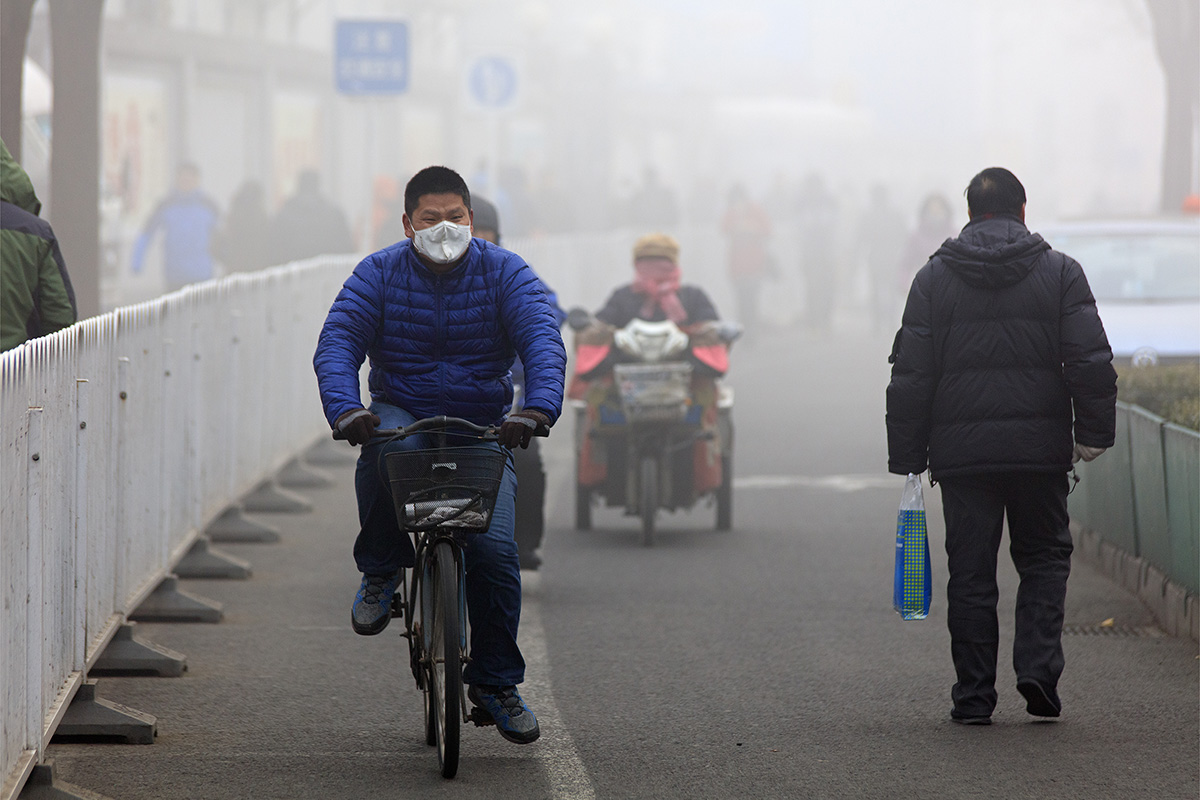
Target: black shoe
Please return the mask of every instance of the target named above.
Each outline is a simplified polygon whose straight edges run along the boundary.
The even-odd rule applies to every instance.
[[[520,570],[530,570],[535,571],[542,565],[542,558],[534,552],[529,552],[519,554]]]
[[[1061,712],[1061,702],[1054,690],[1048,690],[1039,683],[1032,680],[1022,680],[1017,683],[1017,689],[1027,702],[1026,710],[1031,715],[1043,717],[1059,717]]]
[[[960,724],[991,724],[991,714],[960,714],[959,709],[950,709],[950,721]]]
[[[950,717],[950,722],[957,722],[960,724],[991,724],[991,717]]]

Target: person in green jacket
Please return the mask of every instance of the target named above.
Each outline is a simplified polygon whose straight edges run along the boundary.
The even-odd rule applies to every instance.
[[[32,338],[44,336],[71,325],[78,319],[74,292],[54,232],[48,223],[37,216],[41,206],[28,176],[0,139],[0,351],[9,350]]]

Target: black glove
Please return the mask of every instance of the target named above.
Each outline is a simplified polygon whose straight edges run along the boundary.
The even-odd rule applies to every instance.
[[[376,428],[381,422],[380,417],[365,409],[360,408],[345,413],[338,418],[335,424],[338,431],[343,434],[348,442],[352,445],[359,445],[364,444],[370,440]]]
[[[548,428],[550,424],[550,418],[541,412],[531,409],[524,409],[510,415],[501,426],[498,437],[499,443],[510,449],[514,449],[519,445],[522,449],[526,449],[535,432],[540,428]]]

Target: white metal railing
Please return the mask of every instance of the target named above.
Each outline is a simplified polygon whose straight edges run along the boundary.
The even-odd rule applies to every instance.
[[[311,362],[319,330],[331,303],[357,258],[349,256],[320,258],[188,287],[165,297],[121,308],[0,355],[0,719],[0,800],[14,798],[43,752],[79,684],[123,620],[176,564],[210,520],[326,432]],[[641,231],[627,231],[505,240],[504,245],[521,254],[559,294],[561,303],[597,309],[611,289],[632,279],[631,246]],[[717,232],[702,230],[680,234],[685,282],[703,284],[717,297],[727,296],[723,241]]]
[[[311,361],[320,328],[332,300],[356,261],[348,256],[320,258],[189,287],[159,299],[119,309],[0,354],[0,689],[0,799],[14,797],[43,753],[76,689],[121,622],[168,573],[212,519],[326,432]]]

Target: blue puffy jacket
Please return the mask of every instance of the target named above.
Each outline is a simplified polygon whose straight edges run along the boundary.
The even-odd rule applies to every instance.
[[[368,256],[359,263],[334,301],[320,335],[314,361],[325,414],[332,428],[341,414],[362,407],[358,376],[365,357],[370,356],[369,390],[372,398],[402,407],[419,418],[442,414],[462,417],[481,425],[500,422],[512,401],[511,365],[518,354],[526,366],[525,407],[542,411],[553,421],[559,417],[564,390],[566,355],[555,314],[541,282],[520,256],[477,238],[472,241],[462,262],[449,272],[439,276],[422,264],[408,239]]]

